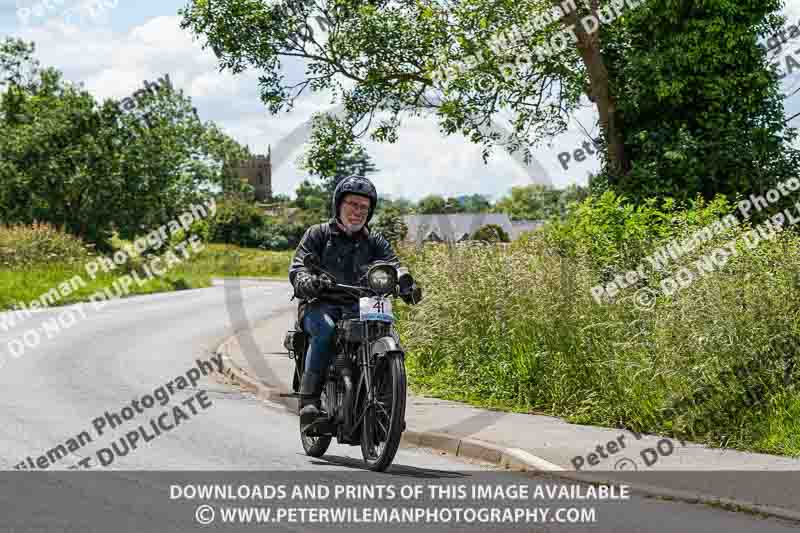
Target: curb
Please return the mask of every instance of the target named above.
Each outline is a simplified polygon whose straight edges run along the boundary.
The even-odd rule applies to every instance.
[[[646,497],[678,501],[695,504],[699,503],[723,508],[730,511],[743,512],[788,520],[800,523],[800,512],[773,506],[762,505],[747,501],[719,497],[704,493],[673,489],[633,482],[623,482],[606,477],[601,474],[581,473],[569,470],[518,448],[509,448],[476,439],[461,438],[448,434],[407,429],[402,434],[401,443],[443,451],[459,457],[481,460],[513,471],[524,472],[535,472],[551,477],[592,484],[626,485],[630,491]],[[254,392],[258,398],[282,405],[285,410],[297,415],[299,411],[298,399],[278,396],[289,391],[268,386],[250,376],[228,356],[228,343],[236,337],[232,336],[217,348],[216,353],[221,354],[225,363],[225,375]]]

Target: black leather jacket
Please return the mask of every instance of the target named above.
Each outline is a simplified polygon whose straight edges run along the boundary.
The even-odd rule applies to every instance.
[[[339,228],[334,219],[330,219],[327,223],[318,224],[310,227],[306,232],[300,242],[289,270],[289,279],[293,286],[298,272],[307,271],[303,264],[303,259],[307,253],[312,252],[319,256],[321,268],[334,275],[338,282],[351,285],[359,285],[368,265],[377,260],[390,261],[400,268],[400,263],[389,242],[379,233],[371,232],[366,226],[356,234],[349,236]],[[341,290],[332,289],[323,291],[318,300],[341,305],[349,305],[359,302],[356,297]]]

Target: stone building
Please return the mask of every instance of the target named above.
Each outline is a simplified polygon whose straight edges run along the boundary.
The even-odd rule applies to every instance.
[[[256,201],[261,202],[269,201],[272,195],[271,184],[271,147],[268,147],[268,153],[266,157],[262,155],[258,155],[254,158],[237,162],[236,166],[230,167],[242,180],[246,180],[255,190]]]

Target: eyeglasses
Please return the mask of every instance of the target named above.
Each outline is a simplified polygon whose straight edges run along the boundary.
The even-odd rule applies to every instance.
[[[350,201],[346,201],[342,203],[349,205],[351,209],[358,213],[368,213],[370,206],[357,203]]]

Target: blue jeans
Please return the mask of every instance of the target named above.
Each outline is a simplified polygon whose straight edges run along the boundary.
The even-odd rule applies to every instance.
[[[329,365],[334,354],[335,348],[333,344],[333,339],[336,329],[336,322],[341,319],[345,312],[356,313],[360,310],[357,302],[350,306],[333,304],[317,301],[307,307],[303,320],[303,330],[310,335],[311,339],[305,361],[305,370],[320,373]]]

